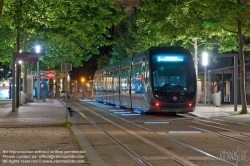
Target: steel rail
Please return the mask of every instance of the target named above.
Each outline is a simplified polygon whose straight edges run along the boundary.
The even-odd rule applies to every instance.
[[[250,135],[242,133],[241,131],[234,130],[228,129],[221,127],[219,127],[215,126],[202,123],[196,121],[200,121],[214,124],[218,124],[218,125],[230,127],[235,128],[235,126],[232,126],[221,123],[214,122],[213,119],[206,118],[210,120],[204,120],[197,118],[199,119],[193,118],[194,122],[193,120],[193,123],[201,124],[202,125],[211,127],[227,131],[232,132],[236,132],[240,133],[240,134],[245,136],[250,137]],[[232,123],[235,124],[242,125],[242,123]],[[223,122],[227,122],[229,121],[220,120]],[[248,124],[244,124],[243,126],[246,126],[244,125],[248,126]],[[216,119],[215,121],[217,121]]]
[[[215,132],[214,132],[200,128],[192,126],[189,127],[193,128],[203,131],[214,134],[219,136],[233,140],[246,145],[249,146],[250,146],[250,142],[239,138],[234,137],[219,133]]]
[[[199,118],[208,119],[211,121],[228,122],[226,123],[236,124],[244,126],[246,126],[250,127],[250,124],[237,122],[233,121],[229,121],[220,119],[207,117],[203,116],[198,116]],[[195,115],[179,115],[185,117],[190,117],[194,119],[195,119],[194,116]]]

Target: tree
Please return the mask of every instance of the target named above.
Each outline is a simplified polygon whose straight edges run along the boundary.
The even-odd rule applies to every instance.
[[[137,21],[141,31],[148,32],[154,31],[158,32],[154,35],[158,37],[157,42],[162,41],[165,43],[170,43],[170,45],[175,45],[182,46],[190,50],[194,56],[195,67],[196,69],[196,73],[198,73],[198,55],[205,50],[212,50],[215,46],[219,44],[217,39],[215,37],[215,33],[211,33],[206,29],[204,28],[202,14],[198,11],[202,9],[202,7],[194,1],[187,0],[179,1],[157,1],[149,0],[144,4],[140,8],[140,16],[138,21]],[[149,35],[145,35],[143,36],[150,37]]]
[[[29,39],[23,43],[29,45],[23,50],[31,51],[35,43],[42,44],[46,49],[46,56],[41,58],[42,62],[41,66],[43,66],[42,70],[46,70],[48,66],[55,68],[57,68],[64,62],[72,63],[75,66],[81,66],[83,60],[87,61],[93,53],[97,53],[96,45],[107,45],[111,43],[108,39],[109,35],[109,28],[120,21],[124,14],[122,13],[121,9],[115,6],[115,0],[101,1],[94,2],[90,0],[80,1],[75,0],[67,1],[39,0],[41,1],[17,0],[9,0],[5,2],[1,19],[0,28],[6,27],[16,32],[16,52],[23,48],[19,39]],[[11,61],[12,54],[8,54],[5,51],[4,54],[9,56],[0,59],[2,61]],[[17,73],[19,73],[19,67],[17,67]],[[18,79],[19,74],[17,74],[17,81]],[[28,34],[29,38],[25,38]]]
[[[33,1],[21,0],[17,1],[11,0],[5,2],[1,24],[13,29],[20,29],[21,37],[29,33],[28,50],[30,50],[34,43],[39,42],[46,47],[46,58],[42,59],[44,63],[52,67],[57,66],[62,62],[70,62],[75,66],[81,65],[81,60],[88,60],[91,56],[91,54],[97,54],[96,44],[102,46],[112,44],[108,38],[109,36],[109,27],[118,23],[125,14],[114,4],[116,0],[106,1],[101,1],[93,2],[89,0],[80,2],[76,0],[70,1]]]
[[[115,47],[120,49],[120,54],[124,54],[124,51],[128,55],[139,52],[150,47],[163,45],[168,46],[172,45],[179,46],[181,45],[189,49],[193,54],[195,58],[195,63],[196,73],[198,73],[198,54],[204,50],[212,50],[215,45],[218,45],[218,41],[215,39],[214,34],[210,34],[203,26],[203,20],[196,18],[197,14],[194,11],[195,5],[193,6],[190,5],[190,1],[186,0],[181,1],[157,1],[149,0],[145,3],[143,3],[138,6],[138,13],[136,13],[127,19],[127,20],[115,39],[116,43]]]
[[[245,48],[246,43],[244,43],[244,39],[249,38],[250,36],[250,25],[249,27],[250,21],[250,12],[249,14],[250,8],[250,4],[248,3],[242,4],[240,0],[236,0],[225,3],[225,2],[218,0],[216,0],[211,3],[210,1],[203,1],[204,4],[206,4],[206,9],[202,12],[207,15],[206,16],[206,21],[204,21],[204,22],[208,28],[209,29],[213,31],[218,31],[218,28],[221,32],[225,31],[231,34],[234,38],[238,45],[236,49],[237,50],[239,54],[240,64],[240,87],[241,95],[242,109],[242,113],[245,114],[247,113],[246,90],[245,81],[246,81],[245,76],[245,58],[244,51],[246,51],[246,46]],[[231,50],[235,50],[235,46],[234,48],[231,48]]]

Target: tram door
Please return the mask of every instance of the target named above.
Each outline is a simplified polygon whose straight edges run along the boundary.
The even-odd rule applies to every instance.
[[[132,66],[131,79],[131,92],[132,108],[135,109],[141,109],[142,107],[142,95],[144,91],[143,82],[143,74],[142,63],[140,63]]]
[[[119,70],[115,70],[114,72],[113,81],[113,85],[114,99],[114,103],[117,107],[118,106],[120,105],[119,90],[120,90],[119,85]]]
[[[124,68],[121,69],[120,88],[121,86],[120,93],[120,100],[121,106],[127,108],[131,108],[130,93],[130,72],[129,74],[130,68],[128,67]]]
[[[105,71],[107,70],[103,71],[102,80],[102,100],[100,101],[104,101],[102,102],[106,104],[107,102],[107,71]]]

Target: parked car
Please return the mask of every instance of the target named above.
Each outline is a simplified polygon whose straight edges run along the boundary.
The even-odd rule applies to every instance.
[[[60,94],[60,98],[62,99],[66,99],[66,91],[61,91]],[[70,94],[67,90],[67,92],[68,100],[70,98]]]

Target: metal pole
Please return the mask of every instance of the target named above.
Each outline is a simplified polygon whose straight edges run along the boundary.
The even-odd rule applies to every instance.
[[[82,82],[82,99],[84,99],[84,82]]]
[[[234,59],[234,111],[237,112],[238,97],[238,54],[235,54]]]
[[[15,56],[13,53],[12,64],[12,112],[15,112],[16,110],[16,87],[15,89],[16,84],[15,77],[16,77],[15,70],[15,64],[16,64],[15,60]]]
[[[37,76],[38,74],[37,81],[37,100],[40,100],[40,68],[39,57],[38,55],[37,69]]]
[[[225,90],[224,85],[224,71],[222,71],[222,84],[221,88],[222,86],[221,91],[221,101],[219,102],[224,103],[224,99],[225,93],[224,88]]]
[[[204,67],[204,105],[206,105],[206,64]]]
[[[67,81],[68,73],[67,64],[66,67],[66,72],[65,70],[66,74],[65,80],[66,84],[66,123],[68,120],[68,112],[67,114],[68,109],[67,104],[68,106],[68,94]]]
[[[21,100],[20,102],[20,95],[21,97],[20,92],[20,84],[21,84],[20,80],[20,76],[21,70],[19,62],[17,62],[16,65],[16,107],[19,107],[20,105]]]

